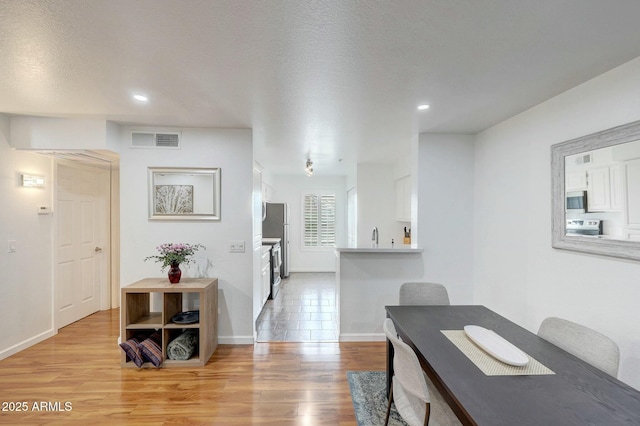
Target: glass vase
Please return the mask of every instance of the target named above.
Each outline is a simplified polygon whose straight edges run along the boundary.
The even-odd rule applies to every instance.
[[[179,263],[173,263],[175,264],[171,264],[168,274],[168,276],[170,283],[175,284],[179,283],[181,276],[182,272],[179,267]]]

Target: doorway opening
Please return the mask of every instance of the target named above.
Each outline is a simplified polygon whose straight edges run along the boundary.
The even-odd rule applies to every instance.
[[[281,288],[275,298],[267,300],[256,322],[257,342],[272,342],[276,341],[299,342],[338,342],[338,335],[335,273],[331,272],[314,273],[310,272],[291,272],[289,278],[282,281]]]
[[[54,237],[54,276],[53,283],[54,305],[54,327],[58,329],[98,311],[120,307],[119,262],[120,243],[119,238],[119,156],[114,153],[99,151],[56,150],[38,152],[54,158],[54,210],[55,214]]]

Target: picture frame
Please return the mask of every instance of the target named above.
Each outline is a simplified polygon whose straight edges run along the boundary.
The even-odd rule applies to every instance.
[[[556,144],[551,146],[552,219],[552,244],[553,248],[640,261],[640,239],[614,239],[576,235],[571,235],[566,232],[566,157],[578,154],[586,154],[603,148],[620,146],[640,140],[640,120],[631,123],[619,126]],[[623,208],[622,216],[627,216],[626,208]],[[625,187],[630,183],[624,182]],[[623,170],[623,181],[625,179]]]
[[[215,221],[220,220],[221,200],[220,168],[188,168],[166,167],[148,167],[148,194],[149,220],[208,220]]]

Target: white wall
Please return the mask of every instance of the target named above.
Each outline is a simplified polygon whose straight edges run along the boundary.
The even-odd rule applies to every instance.
[[[343,246],[346,242],[346,201],[345,178],[341,176],[329,177],[315,176],[271,175],[270,180],[273,190],[272,202],[287,202],[290,210],[290,272],[334,272],[336,268],[336,259],[333,248],[322,250],[302,250],[302,243],[302,194],[307,190],[315,191],[324,190],[336,192],[336,222],[337,246]]]
[[[107,132],[108,128],[106,121],[97,119],[70,119],[18,116],[11,119],[11,146],[24,149],[110,149]]]
[[[359,163],[357,171],[357,242],[359,247],[370,247],[372,243],[372,232],[374,227],[379,228],[379,246],[390,246],[393,238],[397,244],[399,224],[396,220],[396,204],[394,167],[393,163]]]
[[[131,129],[124,127],[121,133],[122,148],[120,152],[121,188],[121,230],[123,237],[121,241],[121,285],[125,286],[145,277],[158,277],[165,276],[158,263],[142,261],[145,257],[156,254],[155,247],[166,242],[201,243],[207,248],[196,255],[197,263],[183,268],[183,276],[200,277],[218,277],[219,341],[223,343],[253,343],[253,300],[252,199],[253,183],[252,130],[198,129],[182,129],[181,149],[129,149],[129,133]],[[148,221],[147,176],[147,167],[221,167],[221,220],[212,222],[200,221]],[[229,253],[230,242],[236,240],[245,241],[245,253]]]
[[[475,164],[474,237],[475,248],[474,302],[483,304],[536,333],[544,317],[558,316],[589,326],[609,336],[619,344],[621,351],[620,379],[640,390],[640,280],[640,263],[612,258],[551,249],[551,194],[550,145],[640,119],[640,57],[493,127],[477,136]]]
[[[37,154],[15,150],[10,147],[10,119],[0,114],[0,192],[3,206],[0,210],[0,269],[2,276],[0,283],[0,323],[5,324],[0,329],[0,360],[55,334],[52,312],[53,303],[52,294],[52,247],[53,215],[37,215],[37,206],[52,206],[53,176],[52,160]],[[20,186],[22,173],[45,176],[45,188],[28,188]],[[13,253],[7,253],[8,240],[15,240],[17,250]]]
[[[394,179],[398,179],[408,175],[412,174],[412,156],[404,156],[397,159],[393,164],[393,169]]]
[[[130,149],[130,130],[105,121],[0,116],[0,165],[2,169],[1,191],[11,208],[1,211],[0,241],[17,240],[18,252],[9,254],[0,250],[0,264],[7,273],[7,280],[2,283],[5,296],[0,301],[0,319],[15,325],[0,332],[0,358],[5,357],[55,333],[52,323],[53,289],[52,252],[53,216],[39,216],[35,214],[37,205],[51,205],[54,185],[51,159],[36,154],[12,150],[10,146],[25,148],[116,150],[121,154],[121,255],[120,284],[124,286],[146,276],[163,276],[158,264],[142,261],[147,256],[155,254],[155,247],[162,242],[181,241],[205,244],[207,250],[198,254],[198,263],[185,271],[185,276],[211,276],[219,278],[219,334],[221,343],[253,343],[252,268],[252,134],[250,130],[198,129],[183,129],[182,150]],[[170,167],[221,167],[222,201],[222,220],[218,222],[153,222],[148,220],[147,191],[147,166]],[[45,189],[27,189],[19,186],[20,173],[43,174],[48,181]],[[228,253],[230,240],[245,240],[245,254]],[[24,316],[24,312],[30,312],[27,320],[16,323],[14,318]]]
[[[455,304],[467,304],[472,302],[473,268],[473,239],[474,137],[466,135],[420,134],[417,143],[417,175],[412,182],[416,185],[417,201],[417,232],[412,232],[412,244],[416,244],[423,249],[424,271],[424,281],[441,283],[447,287],[451,302]]]

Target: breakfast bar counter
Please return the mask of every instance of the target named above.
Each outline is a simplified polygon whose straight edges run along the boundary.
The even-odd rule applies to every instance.
[[[415,245],[408,245],[401,244],[397,245],[382,246],[356,247],[352,247],[336,248],[336,252],[341,253],[422,253],[424,249],[419,248]]]
[[[392,246],[380,246],[336,248],[336,288],[338,312],[339,334],[339,341],[384,341],[382,326],[385,317],[385,306],[397,304],[400,285],[405,282],[414,281],[423,281],[424,273],[423,248],[401,244]]]

